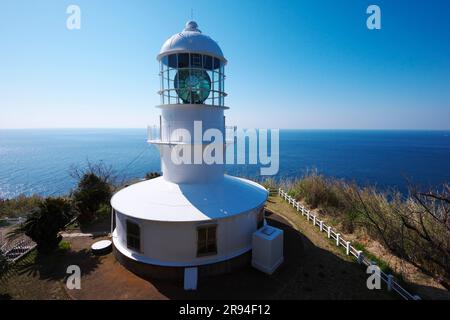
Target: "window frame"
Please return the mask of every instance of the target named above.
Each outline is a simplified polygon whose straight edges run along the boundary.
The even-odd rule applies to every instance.
[[[126,240],[127,248],[133,251],[141,253],[142,251],[141,230],[141,226],[138,222],[128,219],[127,218],[125,223],[126,225]],[[129,224],[132,225],[136,226],[138,231],[138,235],[137,236],[134,234],[130,234],[129,228]],[[140,247],[136,247],[129,243],[133,241],[129,241],[130,238],[134,240],[139,246]]]
[[[212,223],[210,224],[204,224],[198,225],[196,229],[197,239],[197,245],[196,247],[197,257],[201,257],[217,255],[218,251],[217,241],[217,237],[218,223]],[[200,233],[202,230],[206,230],[205,239],[200,239]],[[209,236],[210,229],[214,229],[214,238],[210,239]],[[204,248],[200,247],[201,242],[205,242],[203,245]],[[205,249],[205,251],[201,250]]]

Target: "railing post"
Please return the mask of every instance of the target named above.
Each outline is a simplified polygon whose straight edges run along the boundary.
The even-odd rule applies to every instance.
[[[328,238],[331,238],[331,226],[328,226],[327,230],[327,234]]]
[[[340,240],[340,233],[336,233],[336,245],[339,246]]]
[[[350,255],[350,241],[347,241],[346,244],[346,254],[349,255]]]
[[[306,213],[307,217],[307,221],[311,220],[310,219],[310,214],[308,210]]]
[[[393,275],[389,274],[388,276],[387,274],[387,290],[390,291],[392,290],[393,279]]]
[[[313,226],[317,225],[316,224],[316,217],[317,216],[313,215]]]
[[[296,207],[297,211],[301,210],[300,209],[300,205],[299,202],[297,202]]]
[[[321,233],[323,230],[323,222],[321,219],[319,223],[320,229]]]
[[[362,251],[358,251],[357,254],[357,259],[359,264],[362,264],[363,262],[363,260],[364,256]]]

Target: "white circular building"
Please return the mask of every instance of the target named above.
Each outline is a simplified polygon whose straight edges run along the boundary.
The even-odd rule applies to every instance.
[[[198,267],[199,275],[225,272],[242,263],[249,263],[253,233],[265,224],[263,210],[268,194],[265,188],[254,182],[224,174],[225,126],[224,110],[229,109],[225,106],[224,69],[227,62],[218,44],[199,30],[195,22],[189,21],[183,31],[169,38],[163,45],[157,58],[160,64],[160,87],[161,104],[157,107],[161,109],[160,124],[156,137],[149,139],[149,143],[156,145],[160,150],[162,173],[161,177],[134,184],[119,191],[112,198],[111,203],[113,210],[113,241],[116,257],[131,270],[141,275],[153,277],[180,277],[186,267]],[[205,154],[213,157],[215,161],[205,158]]]

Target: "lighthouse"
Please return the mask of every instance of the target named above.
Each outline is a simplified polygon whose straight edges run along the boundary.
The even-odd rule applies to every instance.
[[[162,177],[136,183],[121,190],[112,197],[113,219],[112,235],[115,255],[120,262],[132,271],[143,276],[163,278],[182,278],[188,269],[201,276],[228,272],[242,265],[250,264],[253,238],[256,232],[265,226],[264,207],[269,192],[259,184],[249,180],[228,175],[224,171],[224,161],[213,161],[204,158],[207,153],[216,160],[222,160],[227,143],[226,138],[218,140],[217,136],[225,137],[225,111],[229,109],[226,105],[225,80],[225,68],[228,62],[216,41],[202,33],[195,21],[189,21],[183,30],[169,38],[163,45],[158,55],[160,84],[160,113],[158,135],[149,139],[149,143],[157,147],[160,153]],[[214,150],[210,150],[212,143]]]

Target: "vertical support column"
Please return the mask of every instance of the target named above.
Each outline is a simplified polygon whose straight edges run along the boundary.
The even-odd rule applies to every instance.
[[[336,246],[339,246],[340,240],[340,235],[338,232],[336,235]]]
[[[162,142],[162,117],[160,114],[159,119],[159,127],[160,139]]]
[[[331,226],[328,226],[327,230],[327,234],[328,238],[331,238]]]
[[[350,241],[347,241],[346,244],[346,254],[349,255],[350,255]]]
[[[114,230],[115,213],[115,212],[114,208],[111,208],[111,234],[110,232],[111,236],[112,237]]]
[[[323,230],[323,223],[322,219],[319,223],[321,233]]]

